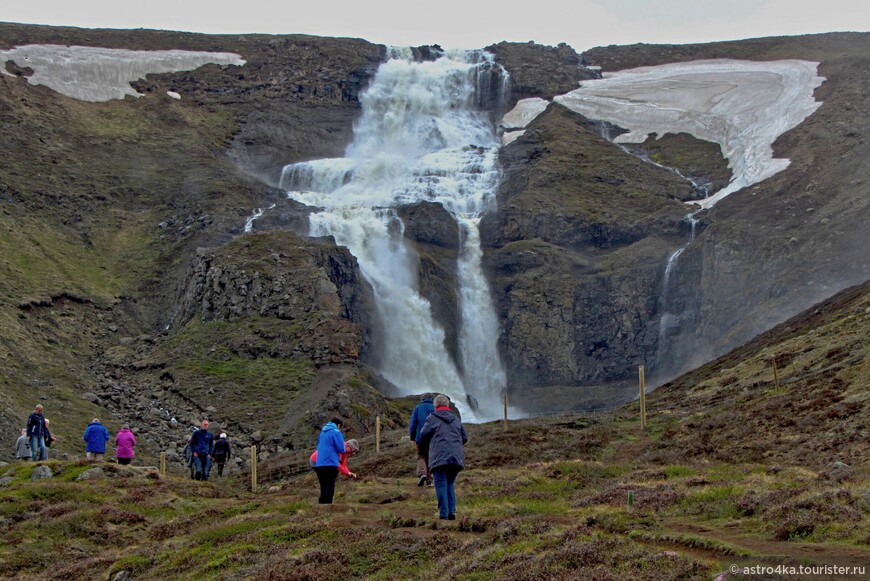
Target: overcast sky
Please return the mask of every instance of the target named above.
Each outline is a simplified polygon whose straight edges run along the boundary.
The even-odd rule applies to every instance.
[[[253,32],[277,34],[302,33],[329,36],[360,37],[376,43],[399,45],[441,44],[444,48],[478,48],[503,40],[524,42],[530,40],[550,45],[566,42],[579,51],[595,46],[611,44],[650,43],[684,43],[835,31],[870,31],[870,0],[526,0],[520,3],[513,0],[405,0],[401,2],[382,0],[244,0],[233,2],[222,0],[150,0],[138,2],[115,0],[0,0],[1,21],[99,28],[147,28],[217,33],[244,33]]]

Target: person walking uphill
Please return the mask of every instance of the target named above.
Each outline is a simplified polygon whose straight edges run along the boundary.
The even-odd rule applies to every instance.
[[[26,435],[30,442],[31,457],[32,461],[45,460],[47,456],[45,445],[45,438],[47,431],[45,423],[45,418],[43,414],[43,406],[40,404],[35,407],[35,411],[30,414],[26,428]]]
[[[317,456],[314,469],[317,475],[320,486],[320,496],[318,500],[318,504],[332,504],[335,490],[335,484],[338,474],[338,467],[340,463],[340,457],[346,450],[344,438],[340,428],[343,424],[340,418],[336,417],[324,425],[319,436],[317,448]]]
[[[419,446],[428,451],[429,467],[433,476],[440,519],[455,520],[456,502],[454,483],[457,475],[464,467],[464,445],[468,439],[462,423],[449,408],[449,399],[442,394],[434,398],[435,411],[428,417],[421,430],[417,442]]]
[[[214,435],[208,431],[209,423],[207,420],[202,420],[200,429],[193,433],[190,442],[190,446],[193,453],[194,461],[194,480],[208,480],[212,464],[214,449]]]
[[[116,449],[116,457],[120,465],[129,465],[134,457],[134,451],[133,449],[136,444],[135,436],[128,426],[124,426],[116,435],[115,441]]]
[[[409,424],[409,434],[412,441],[416,444],[420,435],[420,431],[429,415],[436,410],[433,404],[433,396],[427,393],[422,395],[419,404],[417,404],[412,412]],[[422,486],[425,484],[432,486],[432,479],[428,464],[428,459],[424,450],[417,444],[417,466],[418,486]]]
[[[225,433],[221,433],[219,439],[215,442],[213,456],[215,462],[217,466],[218,476],[222,476],[225,464],[231,458],[231,448]]]
[[[100,461],[105,453],[106,449],[106,444],[110,438],[108,430],[101,424],[99,419],[95,418],[87,427],[83,435],[83,440],[87,443],[86,448],[86,455],[88,459]]]

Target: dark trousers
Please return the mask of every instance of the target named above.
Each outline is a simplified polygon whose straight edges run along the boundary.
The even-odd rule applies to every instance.
[[[335,490],[335,484],[338,474],[338,466],[319,466],[314,468],[320,484],[320,496],[318,500],[318,504],[332,504]]]
[[[121,465],[127,465],[131,464],[132,458],[117,458],[118,464]]]

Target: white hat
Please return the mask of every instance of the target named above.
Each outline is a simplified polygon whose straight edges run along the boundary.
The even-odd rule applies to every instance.
[[[226,439],[227,437],[226,433],[221,433],[220,436],[221,439]]]

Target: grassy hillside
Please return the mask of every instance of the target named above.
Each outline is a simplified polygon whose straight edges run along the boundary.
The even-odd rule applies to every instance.
[[[870,417],[870,375],[866,364],[870,323],[870,284],[849,289],[749,344],[649,395],[650,429],[641,434],[635,404],[608,414],[554,417],[468,426],[467,467],[457,481],[458,510],[456,522],[437,520],[433,490],[415,486],[413,449],[399,442],[403,430],[386,431],[382,452],[376,455],[371,437],[361,438],[363,449],[350,463],[361,479],[340,482],[335,506],[316,506],[317,480],[303,469],[290,479],[281,479],[277,466],[303,463],[304,452],[270,460],[261,465],[262,488],[256,495],[244,490],[246,475],[205,483],[158,477],[153,470],[105,465],[100,479],[77,480],[91,466],[49,461],[55,477],[32,482],[33,464],[0,467],[0,574],[5,578],[113,578],[120,570],[140,579],[328,579],[340,577],[391,579],[445,577],[459,579],[709,579],[735,565],[866,566],[870,559],[870,498],[866,417]],[[777,357],[779,388],[772,376],[771,357]],[[815,579],[819,576],[772,576],[763,578]]]

